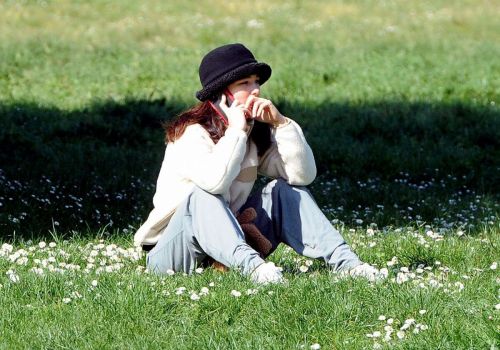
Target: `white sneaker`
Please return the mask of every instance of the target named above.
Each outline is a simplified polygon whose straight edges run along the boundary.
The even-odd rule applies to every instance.
[[[388,273],[386,269],[380,270],[369,264],[364,263],[355,267],[344,272],[343,274],[353,277],[360,277],[365,278],[371,282],[381,281],[386,278]]]
[[[272,262],[268,262],[260,265],[250,274],[250,277],[253,282],[258,284],[279,283],[283,283],[284,279],[282,273],[282,269],[278,267]]]

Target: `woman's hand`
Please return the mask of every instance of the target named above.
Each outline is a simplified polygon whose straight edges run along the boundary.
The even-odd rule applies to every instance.
[[[240,129],[245,131],[247,127],[246,116],[250,113],[247,109],[244,104],[240,104],[237,100],[234,100],[230,107],[227,104],[227,97],[223,94],[219,105],[220,107],[227,117],[228,121],[228,126]]]
[[[266,99],[250,95],[247,99],[245,103],[245,109],[248,110],[252,118],[259,121],[266,123],[271,124],[275,127],[285,123],[286,119],[277,109],[271,101]]]

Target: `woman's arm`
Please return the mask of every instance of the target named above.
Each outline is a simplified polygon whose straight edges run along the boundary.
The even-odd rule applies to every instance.
[[[197,123],[188,127],[182,137],[174,143],[174,147],[177,147],[177,162],[179,166],[178,171],[182,176],[190,180],[198,186],[208,192],[215,194],[222,194],[228,191],[231,184],[238,174],[240,170],[240,165],[245,155],[247,136],[245,132],[238,128],[228,127],[223,137],[219,140],[217,144],[214,144],[206,130]]]
[[[287,122],[277,127],[272,129],[272,145],[260,159],[259,166],[259,172],[267,176],[274,178],[280,177],[284,179],[291,185],[308,185],[316,178],[316,167],[314,157],[311,149],[307,142],[299,125],[291,119],[287,118]]]

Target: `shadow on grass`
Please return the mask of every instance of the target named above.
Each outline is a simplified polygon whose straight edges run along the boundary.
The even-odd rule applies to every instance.
[[[69,111],[18,103],[0,105],[0,227],[4,240],[14,235],[26,237],[45,233],[52,228],[64,233],[85,228],[92,230],[107,225],[113,228],[132,229],[144,220],[150,208],[155,183],[164,152],[162,121],[168,120],[187,107],[183,102],[159,100],[130,100],[123,103],[109,102],[97,103],[84,109]],[[319,104],[294,104],[278,100],[278,108],[301,124],[315,155],[321,176],[312,189],[321,206],[341,206],[350,212],[375,205],[394,208],[394,204],[418,207],[415,203],[423,199],[431,203],[414,217],[394,211],[369,218],[380,225],[401,224],[414,220],[417,215],[428,223],[439,213],[438,202],[452,200],[460,190],[471,195],[485,195],[494,202],[498,199],[500,182],[500,113],[495,106],[481,107],[459,102],[443,103],[384,101],[359,104],[326,102]],[[334,211],[334,215],[345,215]]]

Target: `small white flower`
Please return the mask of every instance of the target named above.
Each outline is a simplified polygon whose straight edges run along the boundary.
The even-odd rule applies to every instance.
[[[190,297],[191,300],[195,301],[200,300],[200,296],[198,294],[194,293],[192,293]]]
[[[415,319],[408,319],[403,322],[406,324],[410,324],[410,325],[415,323]]]
[[[498,266],[498,263],[497,262],[493,262],[490,266],[491,271],[492,270],[496,270]]]
[[[496,310],[500,310],[500,303],[498,304],[496,304],[495,307]]]
[[[433,279],[429,280],[429,285],[432,287],[439,287],[439,282],[437,280]]]
[[[232,290],[231,293],[231,295],[235,297],[239,297],[241,296],[241,292],[240,292],[236,290]]]
[[[379,331],[374,331],[376,332],[372,332],[374,333],[372,334],[374,338],[377,338],[381,336],[381,332]]]
[[[34,267],[30,269],[30,271],[38,275],[40,275],[40,276],[44,274],[44,270],[41,268]]]
[[[44,241],[40,241],[38,245],[40,249],[44,249],[46,247],[46,243]]]
[[[18,281],[20,280],[18,275],[14,273],[8,275],[11,282],[16,283],[20,282]]]
[[[420,310],[419,309],[419,314],[422,315],[423,315],[428,311],[424,309]]]
[[[398,263],[398,258],[395,256],[393,256],[391,260],[386,263],[386,265],[390,267],[391,266],[393,266]]]
[[[19,265],[27,265],[28,261],[28,258],[26,257],[22,257],[20,258],[15,262]]]
[[[247,295],[253,295],[258,293],[258,290],[256,289],[248,289],[246,292]]]
[[[166,272],[167,275],[171,276],[175,274],[176,273],[172,270],[170,269],[169,268]]]
[[[71,293],[71,297],[75,299],[84,297],[77,291],[75,291]]]
[[[400,272],[397,275],[396,279],[396,283],[398,284],[402,284],[408,281],[409,279],[407,275],[407,274]]]
[[[63,303],[67,304],[71,302],[71,298],[63,298],[62,301]]]
[[[309,268],[306,266],[305,265],[301,265],[299,268],[299,270],[303,273],[307,272]]]
[[[50,242],[49,245],[50,248],[52,248],[56,247],[56,243],[54,242]]]
[[[455,287],[457,287],[459,291],[462,291],[464,288],[464,284],[460,282],[455,282]]]
[[[400,330],[403,331],[408,329],[409,327],[410,329],[411,324],[407,323],[405,323],[401,326]]]
[[[214,282],[210,282],[209,285],[209,287],[214,287],[215,285],[215,283]]]
[[[427,330],[428,328],[428,326],[424,324],[420,326],[420,329],[423,330]]]
[[[394,321],[393,318],[389,318],[388,320],[387,318],[387,324],[389,325],[393,324]]]
[[[405,336],[405,332],[403,331],[398,331],[396,334],[399,339],[403,339]]]
[[[5,243],[3,244],[2,245],[1,250],[7,252],[5,253],[9,253],[13,251],[13,246],[9,244]]]
[[[309,267],[313,265],[313,261],[308,259],[308,260],[305,261],[305,265]]]
[[[322,347],[317,343],[313,344],[310,346],[310,348],[312,350],[318,350]]]
[[[183,294],[186,289],[185,287],[181,287],[177,288],[175,293],[176,295],[180,295]]]
[[[378,318],[378,320],[382,321],[386,320],[386,316],[384,315],[380,315]]]
[[[97,287],[98,283],[98,281],[97,280],[93,280],[91,283],[92,287]]]
[[[200,267],[196,269],[195,272],[199,274],[202,274],[204,270],[204,269]]]

